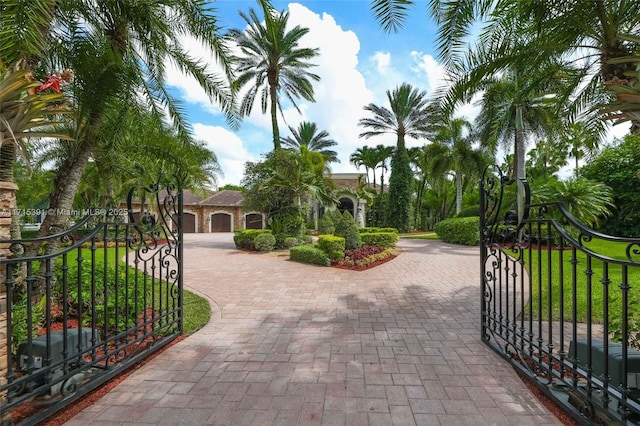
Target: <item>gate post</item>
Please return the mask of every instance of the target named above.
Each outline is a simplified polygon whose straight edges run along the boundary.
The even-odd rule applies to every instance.
[[[4,268],[0,268],[0,385],[6,384],[6,376],[8,369],[8,350],[7,346],[8,336],[7,312],[8,302],[7,304],[6,271]],[[15,193],[18,189],[17,185],[11,182],[0,182],[0,240],[11,240],[10,232],[12,217],[12,212],[15,207]],[[9,243],[0,244],[0,258],[10,256]],[[0,395],[0,406],[6,405],[5,394]],[[0,414],[0,423],[4,420]]]

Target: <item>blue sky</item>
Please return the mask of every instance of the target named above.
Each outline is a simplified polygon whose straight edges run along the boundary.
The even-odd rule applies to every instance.
[[[421,89],[429,92],[439,85],[444,71],[436,59],[437,53],[433,42],[436,30],[426,9],[426,3],[419,2],[412,11],[403,29],[398,33],[385,33],[374,19],[367,0],[313,0],[296,2],[273,1],[276,10],[287,10],[290,14],[289,24],[303,26],[311,29],[301,43],[306,47],[318,47],[321,55],[313,62],[318,65],[312,71],[321,76],[321,81],[315,84],[316,103],[300,102],[302,115],[285,104],[285,123],[280,119],[281,136],[290,135],[287,126],[296,127],[303,120],[315,122],[320,129],[327,130],[332,138],[338,142],[337,149],[341,163],[332,165],[333,172],[352,172],[357,170],[348,160],[350,154],[362,145],[395,144],[394,137],[380,137],[367,140],[357,138],[362,129],[357,126],[358,119],[366,116],[363,106],[371,102],[384,106],[386,98],[385,92],[406,81]],[[272,150],[270,118],[262,115],[258,104],[251,116],[245,118],[239,130],[234,132],[225,123],[216,106],[211,104],[196,83],[173,70],[169,75],[169,82],[186,107],[197,138],[205,141],[218,157],[224,174],[219,184],[240,184],[245,161],[259,160],[261,154]],[[256,0],[223,0],[212,3],[217,10],[218,22],[226,28],[244,28],[245,24],[239,14],[253,8],[261,15]],[[192,41],[184,40],[192,54],[210,62],[210,56]],[[409,141],[408,146],[421,145],[425,141]]]
[[[427,2],[419,1],[411,11],[404,27],[397,33],[384,33],[371,13],[369,0],[315,0],[292,2],[273,0],[274,7],[280,11],[285,10],[290,13],[289,23],[309,28],[309,32],[301,41],[301,46],[319,48],[320,54],[313,62],[317,65],[312,71],[321,76],[321,81],[314,84],[316,103],[300,101],[301,115],[289,105],[284,104],[284,123],[280,115],[279,122],[282,137],[290,135],[287,126],[296,127],[302,121],[316,122],[318,128],[328,131],[331,137],[339,143],[336,147],[341,163],[332,165],[332,172],[353,172],[357,170],[348,160],[351,153],[363,145],[395,145],[394,136],[382,136],[366,140],[358,137],[362,130],[357,124],[359,119],[367,116],[362,107],[372,102],[386,106],[386,93],[405,81],[430,93],[443,83],[444,69],[438,61],[435,41],[437,30],[427,11]],[[185,77],[174,69],[169,72],[168,83],[183,102],[193,126],[195,137],[203,141],[216,153],[224,175],[219,181],[219,185],[240,183],[245,162],[260,160],[262,154],[272,150],[271,122],[268,115],[262,115],[258,103],[252,114],[244,119],[239,130],[235,131],[229,128],[216,105],[212,105],[196,81]],[[245,24],[239,14],[253,8],[261,15],[257,0],[222,0],[211,3],[223,28],[244,28]],[[191,54],[208,62],[215,71],[215,59],[194,41],[184,39]],[[472,121],[478,113],[478,107],[467,105],[458,109],[456,114]],[[618,126],[611,131],[609,139],[622,136],[627,132],[628,126]],[[426,141],[407,140],[407,146],[422,146]],[[566,177],[571,175],[570,164],[559,175]],[[505,155],[499,153],[498,161]]]

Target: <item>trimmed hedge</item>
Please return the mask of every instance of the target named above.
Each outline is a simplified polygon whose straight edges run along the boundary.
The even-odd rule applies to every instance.
[[[290,248],[290,260],[303,263],[319,265],[324,266],[330,266],[331,262],[329,258],[326,253],[315,245],[301,245]]]
[[[335,228],[334,235],[342,237],[345,239],[345,245],[346,249],[356,249],[362,246],[362,244],[358,228],[352,215],[348,211],[344,211],[341,216],[339,212],[333,217]]]
[[[434,230],[442,241],[449,243],[467,245],[479,245],[479,217],[466,217],[464,218],[450,218],[436,223]]]
[[[360,234],[363,245],[378,246],[386,248],[395,247],[398,240],[398,234],[394,232],[375,232],[377,233],[369,232]]]
[[[256,250],[262,252],[268,252],[273,250],[275,246],[276,242],[276,238],[270,233],[261,233],[256,236],[253,242]]]
[[[344,258],[345,242],[344,238],[332,235],[318,235],[318,247],[326,253],[332,261],[336,261]]]
[[[236,247],[244,249],[255,250],[255,246],[254,241],[258,235],[267,233],[270,234],[273,232],[269,229],[246,229],[242,230],[235,230],[234,240]]]
[[[364,228],[359,228],[359,232],[362,236],[362,234],[371,233],[398,233],[398,230],[395,228],[370,227],[369,227],[362,227]]]

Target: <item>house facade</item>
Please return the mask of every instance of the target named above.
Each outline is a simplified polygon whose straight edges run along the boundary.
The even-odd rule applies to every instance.
[[[267,227],[267,218],[264,213],[253,211],[245,211],[242,205],[243,195],[241,191],[233,190],[226,190],[211,192],[202,196],[198,196],[186,189],[183,193],[183,233],[194,233],[232,232],[236,229],[262,229]],[[322,206],[316,203],[312,207],[312,216],[314,223],[328,210],[350,211],[359,226],[365,226],[366,208],[366,201],[359,198],[356,194],[361,173],[337,173],[331,175],[336,185],[339,203],[335,206]]]

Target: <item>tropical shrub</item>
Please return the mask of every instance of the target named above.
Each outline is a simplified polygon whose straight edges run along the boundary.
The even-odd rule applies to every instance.
[[[275,246],[276,242],[276,238],[270,233],[261,233],[256,236],[254,240],[254,245],[256,250],[262,252],[267,252],[273,250]]]
[[[605,148],[599,155],[580,168],[580,176],[596,181],[601,182],[611,188],[615,207],[615,213],[604,220],[599,228],[601,232],[613,235],[631,237],[636,237],[640,235],[640,189],[640,181],[638,175],[640,160],[640,135],[630,135],[617,145]]]
[[[387,216],[386,211],[388,207],[389,199],[388,192],[383,194],[377,194],[373,202],[366,210],[366,223],[375,226],[385,226]]]
[[[462,209],[462,211],[455,216],[459,218],[466,217],[479,217],[480,215],[480,210],[479,203],[478,205],[467,207]]]
[[[290,248],[290,260],[303,263],[319,265],[324,266],[330,266],[331,262],[329,258],[326,253],[315,245],[301,245]]]
[[[335,228],[333,218],[333,213],[330,211],[326,211],[322,217],[318,219],[318,234],[334,234]]]
[[[368,266],[378,261],[383,260],[393,255],[392,251],[378,246],[363,246],[357,249],[345,251],[345,257],[342,261],[341,264],[345,266],[363,268]]]
[[[410,167],[409,158],[406,149],[395,149],[391,162],[391,167],[392,171],[389,183],[389,199],[386,222],[390,226],[396,228],[401,232],[406,232],[410,230],[410,221],[411,199],[414,177],[413,173]]]
[[[290,249],[290,248],[298,245],[299,243],[298,239],[295,237],[288,237],[284,239],[284,248]]]
[[[336,261],[341,259],[344,257],[345,243],[345,238],[332,235],[318,235],[318,247],[326,253],[332,261]]]
[[[398,234],[394,232],[379,232],[373,233],[364,233],[360,235],[361,239],[363,245],[372,246],[378,246],[386,248],[393,247],[395,246],[398,240]]]
[[[334,235],[342,237],[345,239],[345,248],[352,250],[358,248],[362,245],[357,225],[352,215],[347,210],[341,215],[337,212],[334,218],[335,230]]]
[[[145,294],[144,289],[140,287],[134,291],[126,286],[126,267],[120,267],[117,273],[114,266],[110,265],[106,266],[102,263],[97,261],[92,268],[90,260],[83,260],[79,278],[78,275],[78,265],[74,263],[69,266],[66,277],[66,293],[63,287],[63,276],[64,272],[63,268],[56,268],[56,283],[53,289],[53,293],[60,304],[67,304],[70,314],[80,311],[79,303],[82,303],[82,323],[88,326],[95,317],[97,326],[109,329],[116,327],[120,330],[126,329],[128,325],[135,324],[137,317],[143,313],[145,309],[144,300],[151,301],[151,294]]]
[[[242,230],[235,230],[234,241],[237,248],[252,250],[255,250],[254,239],[259,235],[265,233],[269,233],[273,232],[269,229],[246,229]]]
[[[465,218],[452,218],[441,221],[435,225],[434,230],[442,241],[449,243],[467,245],[478,245],[479,241],[479,217],[467,217]]]

